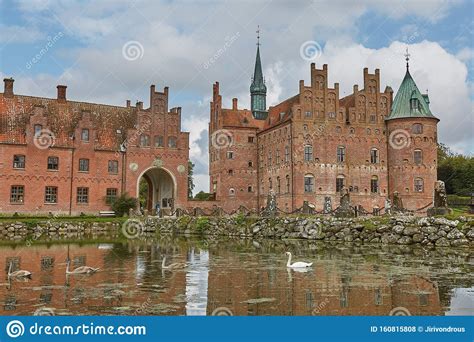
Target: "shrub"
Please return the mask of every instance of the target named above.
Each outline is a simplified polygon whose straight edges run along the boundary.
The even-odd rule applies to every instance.
[[[136,208],[137,204],[138,203],[136,198],[129,197],[127,193],[124,194],[112,201],[111,208],[116,214],[118,216],[123,216],[127,214],[128,215],[130,209],[132,209]]]

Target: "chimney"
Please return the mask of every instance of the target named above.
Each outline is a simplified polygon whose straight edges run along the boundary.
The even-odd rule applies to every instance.
[[[126,100],[126,106],[128,109],[131,105],[131,101],[130,100]]]
[[[238,100],[237,98],[233,98],[232,101],[232,108],[233,110],[237,110],[238,108],[237,109],[238,105]]]
[[[60,101],[66,101],[66,90],[67,86],[63,85],[58,85],[57,88],[57,100]]]
[[[4,97],[13,97],[14,93],[13,92],[13,85],[14,79],[12,78],[4,78]]]

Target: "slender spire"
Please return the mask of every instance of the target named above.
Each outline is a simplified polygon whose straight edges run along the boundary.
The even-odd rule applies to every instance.
[[[261,119],[265,119],[267,115],[266,108],[266,93],[267,89],[265,83],[263,75],[259,48],[260,46],[260,29],[258,25],[257,34],[257,48],[255,64],[254,73],[251,84],[250,88],[251,100],[251,109],[253,113],[255,118]]]
[[[406,49],[405,59],[406,61],[406,66],[408,72],[409,69],[409,60],[410,54],[408,52],[408,46]]]

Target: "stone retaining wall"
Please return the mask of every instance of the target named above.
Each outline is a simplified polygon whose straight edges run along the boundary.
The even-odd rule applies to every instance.
[[[379,243],[404,245],[417,244],[444,247],[466,247],[474,245],[474,218],[461,217],[457,220],[449,220],[445,218],[402,216],[388,218],[382,217],[348,219],[328,217],[290,217],[262,218],[235,216],[231,217],[185,217],[175,218],[132,218],[124,223],[116,222],[78,222],[48,221],[38,223],[34,225],[21,222],[0,223],[0,240],[50,239],[48,240],[60,239],[93,238],[102,236],[115,237],[119,234],[131,239],[158,234],[191,235],[201,235],[207,238],[217,238],[221,236],[234,238],[271,239],[300,239],[330,241]]]

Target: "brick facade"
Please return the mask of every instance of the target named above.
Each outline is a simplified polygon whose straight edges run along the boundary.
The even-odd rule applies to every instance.
[[[300,81],[298,94],[270,108],[266,119],[257,119],[248,109],[238,109],[234,98],[232,110],[223,108],[218,82],[213,87],[213,99],[210,112],[209,139],[211,193],[230,210],[242,205],[255,209],[264,208],[270,189],[276,193],[279,208],[288,212],[296,210],[306,201],[319,211],[323,210],[325,201],[330,200],[334,210],[339,204],[341,186],[348,191],[353,205],[359,205],[368,211],[385,206],[385,202],[396,191],[400,194],[405,208],[415,210],[431,205],[436,174],[437,126],[438,119],[434,117],[390,118],[394,92],[388,87],[381,91],[379,68],[370,74],[366,67],[363,71],[363,89],[354,84],[353,93],[343,98],[339,98],[339,84],[328,85],[328,65],[319,70],[313,62],[310,67],[311,83],[307,85]],[[220,145],[215,136],[225,136],[229,143]],[[397,145],[400,133],[404,139],[401,146]],[[421,131],[414,129],[414,125],[421,125]],[[256,136],[251,142],[246,138]],[[252,161],[252,167],[248,167],[248,161]],[[251,188],[252,192],[245,191]]]
[[[136,106],[131,106],[129,101],[122,107],[71,101],[66,98],[66,86],[58,86],[58,95],[56,99],[41,98],[13,94],[13,79],[5,79],[5,91],[0,96],[0,212],[78,214],[82,212],[95,214],[102,210],[111,210],[107,200],[126,192],[133,197],[137,197],[139,180],[143,177],[152,186],[149,195],[150,211],[158,201],[164,210],[187,206],[187,180],[189,152],[189,133],[181,131],[181,107],[168,109],[168,87],[161,92],[155,91],[155,85],[150,87],[150,107],[144,110],[142,102],[137,102]]]

